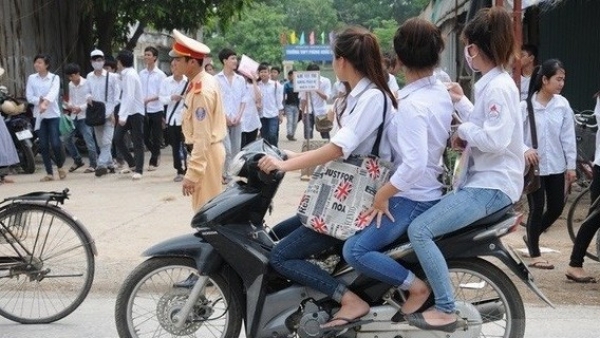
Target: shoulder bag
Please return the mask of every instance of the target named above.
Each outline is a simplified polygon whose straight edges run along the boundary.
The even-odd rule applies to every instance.
[[[372,206],[375,194],[389,179],[392,168],[391,163],[378,159],[379,149],[386,117],[387,105],[387,98],[384,93],[385,104],[384,102],[383,122],[378,128],[376,141],[369,156],[351,156],[345,160],[339,159],[317,167],[314,171],[308,186],[300,202],[297,213],[303,225],[317,232],[325,234],[338,239],[345,240],[368,225],[366,211]]]
[[[525,171],[524,177],[524,181],[523,194],[526,195],[534,192],[539,189],[541,185],[540,181],[539,172],[539,166],[526,166]],[[535,119],[531,99],[528,99],[527,101],[528,123],[530,127],[532,146],[533,149],[537,149],[538,147],[536,126]]]
[[[93,101],[87,105],[85,121],[85,124],[89,126],[103,126],[106,122],[106,107],[105,102],[107,102],[108,87],[108,83],[110,74],[108,71],[106,75],[105,88],[105,98],[104,102],[97,101]]]

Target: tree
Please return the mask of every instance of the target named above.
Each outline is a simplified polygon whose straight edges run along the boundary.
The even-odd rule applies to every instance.
[[[131,49],[135,46],[139,37],[147,27],[170,31],[174,28],[190,31],[196,30],[213,18],[217,18],[220,25],[224,27],[246,6],[254,0],[69,0],[1,0],[0,5],[0,36],[4,37],[0,43],[0,60],[14,82],[8,85],[12,92],[23,93],[25,77],[33,72],[32,57],[39,52],[48,53],[56,61],[51,69],[55,71],[68,62],[77,62],[86,70],[89,66],[89,52],[96,46],[108,53],[124,47]],[[134,34],[130,34],[131,27],[136,27]]]
[[[226,30],[218,29],[208,30],[205,41],[216,54],[224,47],[232,48],[239,54],[246,54],[252,58],[259,62],[268,62],[272,64],[277,64],[281,62],[283,55],[282,47],[280,43],[280,34],[288,29],[283,24],[286,16],[273,8],[273,7],[263,3],[258,3],[249,7],[243,11],[239,19],[234,20]]]

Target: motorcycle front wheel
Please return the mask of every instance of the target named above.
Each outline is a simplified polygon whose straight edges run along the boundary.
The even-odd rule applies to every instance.
[[[33,151],[31,145],[30,141],[20,141],[18,145],[17,151],[20,162],[20,166],[24,173],[31,174],[35,172],[35,160]]]
[[[456,303],[462,302],[475,308],[480,318],[477,323],[469,323],[478,327],[473,330],[479,331],[479,337],[489,337],[520,338],[524,337],[525,325],[525,312],[522,299],[515,285],[505,273],[493,264],[485,260],[477,258],[468,260],[449,261],[448,266]]]
[[[224,271],[210,275],[203,293],[196,302],[182,328],[176,327],[173,318],[182,309],[197,278],[198,272],[192,259],[182,258],[151,258],[140,265],[128,276],[120,290],[116,300],[115,319],[118,333],[120,338],[137,338],[150,337],[177,336],[211,338],[239,338],[242,321],[242,303],[240,293],[230,289],[232,276],[225,276]]]

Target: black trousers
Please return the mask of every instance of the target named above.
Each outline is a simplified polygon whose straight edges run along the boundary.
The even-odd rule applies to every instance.
[[[574,267],[582,267],[586,251],[596,233],[600,228],[600,212],[597,213],[587,221],[582,224],[577,234],[572,252],[571,254],[569,266]],[[591,204],[600,196],[600,167],[594,164],[593,171],[593,180],[590,186],[590,192]],[[590,212],[594,210],[590,210]]]
[[[540,176],[541,187],[536,191],[527,195],[529,210],[527,225],[527,244],[530,257],[538,257],[541,255],[539,247],[539,238],[542,232],[548,229],[558,218],[562,213],[565,203],[565,197],[564,193],[565,185],[565,173],[557,174],[544,176]]]
[[[162,143],[162,129],[163,117],[162,110],[158,112],[147,112],[145,116],[144,140],[146,146],[151,153],[151,156],[149,161],[149,165],[156,166],[158,165],[158,159],[160,155],[160,151]]]
[[[168,134],[172,151],[173,162],[173,166],[177,173],[181,175],[185,175],[187,168],[186,161],[187,153],[183,145],[183,138],[181,126],[167,126]]]
[[[144,158],[144,115],[138,113],[133,115],[128,116],[127,121],[124,126],[117,124],[114,136],[115,145],[127,163],[129,167],[135,167],[135,172],[142,174],[143,172]],[[134,156],[132,156],[128,149],[124,138],[127,131],[130,131],[134,150]]]

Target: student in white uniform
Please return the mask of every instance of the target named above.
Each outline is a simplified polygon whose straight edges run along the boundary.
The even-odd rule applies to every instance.
[[[406,21],[397,31],[394,37],[394,47],[407,83],[399,92],[397,113],[393,117],[391,124],[385,133],[392,147],[395,171],[388,182],[376,193],[370,216],[375,217],[369,226],[346,241],[343,250],[344,260],[361,273],[409,292],[409,297],[400,310],[402,314],[414,313],[423,305],[431,293],[425,282],[418,278],[409,270],[387,255],[379,251],[404,234],[412,220],[437,203],[442,196],[442,185],[438,178],[443,172],[441,159],[446,147],[454,108],[446,86],[437,80],[433,72],[439,61],[439,55],[445,46],[440,30],[430,22],[419,18],[414,18]]]
[[[576,160],[577,154],[573,112],[566,98],[560,95],[564,85],[565,77],[564,65],[558,60],[549,58],[534,70],[529,91],[530,95],[525,101],[521,102],[521,109],[524,122],[523,130],[526,148],[525,155],[526,164],[539,166],[540,188],[527,195],[529,207],[526,242],[531,260],[530,267],[542,269],[554,269],[553,265],[541,257],[539,245],[539,236],[556,221],[561,214],[565,204],[565,185],[576,181]],[[531,103],[533,109],[538,141],[538,149],[533,149],[527,109],[527,102]]]
[[[520,89],[520,98],[522,102],[527,99],[529,91],[530,83],[532,76],[533,70],[537,63],[537,57],[538,51],[536,46],[531,44],[524,44],[521,48],[521,56],[520,60],[521,64]]]
[[[389,126],[392,108],[396,108],[397,104],[387,84],[387,78],[380,63],[381,53],[376,37],[363,28],[348,28],[336,37],[334,50],[333,68],[339,80],[348,82],[351,90],[347,98],[346,110],[338,117],[341,127],[328,143],[320,148],[302,153],[291,153],[288,160],[280,161],[270,157],[263,157],[258,164],[262,171],[269,172],[273,170],[290,171],[316,166],[340,158],[347,158],[351,155],[369,155],[375,143],[379,125]],[[295,216],[279,224],[296,229],[280,241],[271,252],[270,262],[276,271],[294,281],[326,294],[334,300],[341,303],[341,308],[334,316],[336,317],[324,326],[331,327],[347,324],[351,320],[361,317],[369,312],[369,305],[355,294],[347,289],[346,285],[335,279],[325,271],[304,259],[331,247],[342,244],[341,240],[319,233],[301,225],[300,219]],[[380,154],[390,154],[389,143],[381,138]],[[385,122],[383,108],[387,107]]]
[[[519,106],[519,92],[513,80],[506,70],[513,54],[514,41],[511,15],[501,6],[481,9],[466,26],[462,34],[465,58],[470,68],[483,74],[475,84],[474,92],[475,106],[466,98],[458,85],[451,85],[453,101],[457,101],[455,107],[461,114],[463,122],[451,138],[454,148],[463,148],[471,154],[466,178],[456,191],[443,197],[437,204],[417,217],[409,226],[408,235],[435,296],[435,307],[422,313],[415,313],[405,316],[410,324],[425,330],[452,332],[457,328],[454,294],[446,261],[433,239],[439,236],[462,228],[486,216],[506,208],[519,199],[522,193],[524,167],[522,118]]]
[[[56,165],[58,170],[58,175],[61,180],[66,178],[67,171],[63,168],[65,160],[62,149],[59,130],[60,112],[58,104],[61,79],[55,74],[49,72],[50,60],[50,56],[43,54],[39,54],[34,57],[34,68],[36,72],[28,77],[26,88],[26,97],[28,102],[33,105],[33,114],[36,119],[35,128],[38,134],[40,152],[42,156],[46,174],[41,180],[43,182],[54,180],[52,162],[53,160]],[[50,154],[51,149],[53,156]]]

